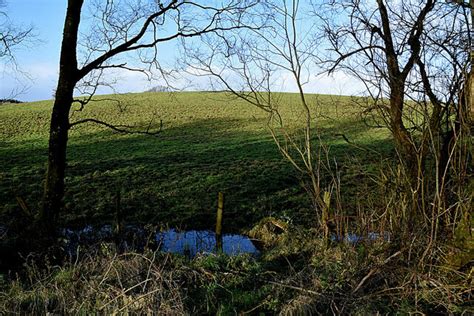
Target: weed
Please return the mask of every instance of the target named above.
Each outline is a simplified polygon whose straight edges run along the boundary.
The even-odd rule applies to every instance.
[[[71,121],[92,117],[115,124],[146,126],[151,122],[163,122],[163,133],[156,136],[118,134],[94,124],[79,125],[71,130],[66,177],[65,209],[61,216],[63,224],[80,226],[111,221],[115,207],[114,199],[117,191],[121,192],[121,207],[126,221],[164,223],[174,226],[194,226],[192,228],[209,228],[216,204],[216,192],[223,191],[226,196],[224,228],[228,230],[238,230],[249,227],[265,216],[286,214],[298,223],[313,222],[313,213],[307,207],[310,203],[291,167],[281,157],[265,127],[266,116],[254,107],[234,99],[228,99],[225,94],[195,93],[179,93],[172,95],[164,93],[145,93],[114,96],[122,106],[118,107],[111,101],[96,102],[81,112],[73,112]],[[47,143],[50,109],[50,101],[17,105],[5,105],[0,108],[0,179],[0,222],[8,223],[20,213],[15,197],[22,197],[33,211],[39,208],[47,151]],[[314,110],[323,118],[320,132],[342,164],[352,147],[336,134],[341,133],[361,146],[376,147],[386,141],[387,131],[367,128],[359,122],[349,98],[339,97],[337,108],[332,107],[333,97],[313,96],[308,99],[314,103]],[[283,94],[281,110],[288,118],[289,128],[298,128],[298,113],[292,111],[292,102],[297,102],[297,95]],[[355,150],[357,156],[368,158],[367,152]],[[296,216],[286,210],[301,210]]]

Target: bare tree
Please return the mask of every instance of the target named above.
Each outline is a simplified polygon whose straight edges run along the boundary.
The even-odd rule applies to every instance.
[[[0,59],[14,59],[13,51],[15,47],[21,44],[31,36],[33,28],[32,27],[24,28],[19,27],[14,25],[14,24],[9,18],[6,11],[5,12],[6,5],[5,1],[1,0],[0,3]]]
[[[314,14],[323,21],[329,53],[323,61],[329,71],[341,70],[351,74],[365,84],[367,93],[372,98],[367,113],[374,109],[383,117],[393,136],[398,154],[406,172],[409,187],[405,190],[410,196],[411,212],[405,219],[409,227],[426,220],[434,236],[440,227],[439,220],[442,216],[449,218],[456,208],[447,206],[446,197],[451,174],[461,174],[467,160],[461,159],[464,165],[453,171],[456,144],[463,142],[466,130],[461,128],[467,113],[462,98],[463,84],[469,71],[471,43],[469,25],[470,13],[466,6],[434,0],[414,1],[385,1],[365,2],[353,0],[340,1],[326,1],[314,3]],[[457,187],[462,186],[463,180],[457,179]],[[428,203],[428,196],[433,197]]]
[[[365,3],[358,1],[327,1],[314,12],[322,12],[323,7],[344,18],[335,19],[329,14],[317,14],[325,23],[325,32],[330,45],[331,56],[327,62],[330,72],[340,68],[350,73],[364,82],[375,103],[374,108],[381,111],[394,137],[397,148],[414,184],[424,170],[424,163],[430,147],[430,142],[435,139],[442,148],[442,138],[452,127],[453,112],[457,112],[463,76],[468,64],[470,37],[467,26],[468,17],[464,8],[435,0],[392,2],[379,0],[374,3]]]
[[[303,178],[312,201],[318,219],[323,228],[327,228],[325,224],[328,218],[329,196],[330,187],[321,187],[321,169],[328,165],[325,145],[319,140],[317,131],[318,122],[314,112],[316,104],[309,101],[304,88],[313,75],[316,68],[314,56],[320,39],[316,35],[315,20],[308,19],[309,8],[307,2],[296,0],[279,0],[277,1],[266,1],[254,14],[264,21],[265,28],[245,30],[241,32],[233,32],[231,37],[221,38],[211,36],[205,37],[197,46],[185,45],[185,66],[191,73],[209,77],[215,90],[224,91],[259,108],[268,114],[267,126],[281,154]],[[289,117],[280,111],[280,104],[289,100],[282,100],[281,89],[285,89],[285,83],[297,90],[298,100],[293,106],[294,111],[298,113],[298,122],[290,122]]]
[[[44,235],[50,237],[54,235],[58,216],[64,194],[64,180],[66,165],[66,154],[68,138],[68,132],[72,126],[85,122],[99,123],[107,126],[107,122],[99,122],[95,120],[88,120],[70,123],[70,111],[74,103],[78,103],[81,108],[91,101],[106,72],[111,69],[123,69],[133,71],[143,71],[127,64],[126,59],[133,53],[137,53],[142,62],[159,68],[157,44],[175,39],[196,37],[211,33],[221,34],[234,28],[243,28],[246,9],[254,4],[250,1],[239,1],[229,0],[225,5],[213,6],[206,2],[180,0],[160,1],[123,0],[92,1],[92,14],[93,28],[82,40],[79,36],[79,32],[83,10],[84,0],[69,0],[65,20],[61,50],[59,76],[52,113],[49,137],[48,162],[43,198],[43,206],[39,216],[40,228],[44,229]],[[89,95],[84,98],[74,98],[77,87]],[[80,61],[78,51],[83,57]]]
[[[21,87],[17,88],[10,92],[10,95],[5,98],[9,99],[13,99],[26,90],[26,88],[23,84],[21,79],[29,79],[29,75],[21,70],[16,61],[15,54],[16,49],[26,45],[34,38],[33,27],[23,27],[16,25],[9,17],[7,13],[7,5],[5,1],[0,0],[0,63],[1,61],[5,69],[12,70],[12,73],[18,74],[17,81]]]

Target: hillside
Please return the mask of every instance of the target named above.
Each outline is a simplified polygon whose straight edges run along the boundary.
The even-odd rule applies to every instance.
[[[71,122],[85,118],[93,118],[117,125],[133,126],[132,131],[157,130],[162,123],[162,132],[156,136],[118,133],[100,125],[88,123],[74,127],[71,132],[68,154],[64,224],[79,225],[112,221],[117,191],[121,193],[121,206],[128,221],[197,228],[209,227],[216,205],[217,192],[222,191],[226,194],[226,210],[227,230],[237,230],[251,226],[260,218],[271,215],[283,216],[298,222],[312,220],[314,215],[309,201],[300,182],[300,175],[281,157],[266,126],[266,114],[259,109],[222,93],[145,93],[139,94],[100,96],[83,110],[72,113]],[[1,170],[0,199],[2,207],[1,220],[6,221],[19,212],[16,197],[22,197],[33,210],[39,205],[45,168],[49,118],[51,101],[44,101],[19,105],[8,105],[0,107],[0,158]],[[323,141],[338,158],[346,190],[353,191],[351,181],[359,181],[362,172],[353,168],[344,169],[344,161],[372,157],[378,162],[379,157],[366,148],[380,150],[392,150],[386,129],[368,128],[358,117],[359,108],[353,105],[348,97],[310,95],[310,99],[314,112],[314,120]],[[298,100],[297,95],[281,94],[279,104],[288,130],[297,130],[299,114],[295,105]],[[354,196],[347,196],[347,207],[354,207]],[[342,134],[353,143],[348,145]]]

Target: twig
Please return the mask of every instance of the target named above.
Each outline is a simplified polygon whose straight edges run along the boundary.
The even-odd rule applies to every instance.
[[[111,303],[123,296],[130,291],[142,285],[148,283],[146,282],[153,280],[151,279],[146,279],[142,281],[127,289],[120,294],[110,300],[109,301],[99,308],[99,310],[102,310]],[[146,293],[145,295],[142,295],[143,297],[151,293]],[[125,306],[126,308],[129,304]],[[139,296],[139,298],[137,300],[141,298]],[[155,292],[157,291],[155,290],[154,290]],[[162,289],[157,289],[160,290]]]
[[[386,259],[384,261],[382,264],[378,266],[371,269],[367,275],[363,278],[362,279],[357,286],[352,292],[352,294],[356,293],[371,276],[382,266],[386,264],[394,258],[401,254],[402,252],[400,251],[398,251]]]
[[[16,199],[18,204],[22,210],[29,218],[33,218],[32,212],[30,210],[23,198],[19,196],[17,196]]]
[[[315,295],[321,295],[318,292],[302,288],[303,287],[298,287],[282,283],[273,281],[266,281],[270,284],[271,284],[287,288],[304,292]]]
[[[149,131],[151,127],[152,126],[148,126],[146,130],[142,131],[143,130],[130,130],[134,127],[130,126],[122,125],[113,125],[103,121],[91,118],[87,118],[89,119],[85,119],[74,122],[69,124],[69,128],[71,128],[77,125],[87,123],[93,123],[105,126],[115,131],[120,133],[137,134],[152,135],[156,135],[162,132],[163,124],[162,120],[160,120],[160,128],[156,131],[153,132]]]
[[[115,253],[114,256],[111,261],[108,268],[101,281],[99,282],[98,287],[100,287],[107,278],[115,262],[116,257],[117,257]]]
[[[158,292],[163,290],[160,288],[154,290],[144,294],[140,296],[136,299],[130,302],[120,309],[119,308],[118,313],[120,313],[128,307],[133,304],[139,301],[147,296],[151,295],[157,292]]]
[[[377,151],[370,148],[367,148],[359,145],[349,140],[345,134],[340,133],[336,133],[335,136],[341,137],[345,140],[344,141],[358,149],[365,151],[373,152],[374,153],[378,155],[380,155],[380,152]]]
[[[153,256],[148,268],[146,279],[149,280],[150,280],[150,276],[151,272],[156,256],[156,252],[153,252]],[[145,292],[148,282],[145,282],[143,285],[142,293],[143,292]]]
[[[264,302],[260,304],[259,304],[251,309],[247,311],[242,312],[242,315],[254,314],[253,312],[257,310],[259,308],[265,304],[265,302]]]

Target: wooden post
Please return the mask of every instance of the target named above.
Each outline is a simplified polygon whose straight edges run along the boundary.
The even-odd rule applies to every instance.
[[[324,240],[326,244],[328,244],[329,238],[329,230],[330,210],[330,204],[331,196],[329,192],[325,191],[323,197],[323,201],[324,205],[322,211],[322,221],[324,232]]]
[[[115,226],[113,230],[114,237],[117,248],[118,250],[120,247],[123,230],[123,221],[121,209],[121,199],[120,188],[117,192],[115,202]]]
[[[223,213],[224,201],[224,197],[222,192],[218,192],[218,207],[217,211],[216,228],[216,232],[215,230],[216,236],[216,247],[218,252],[222,252],[223,248],[222,241],[222,225]]]

